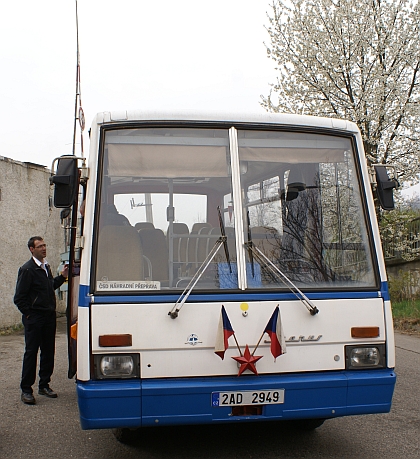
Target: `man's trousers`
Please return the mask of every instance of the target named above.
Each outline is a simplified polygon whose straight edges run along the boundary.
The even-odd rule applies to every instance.
[[[38,350],[40,350],[39,387],[41,389],[48,387],[54,367],[55,344],[56,324],[56,315],[55,311],[45,313],[31,312],[28,317],[23,316],[22,319],[25,331],[25,351],[23,361],[21,385],[22,392],[32,393],[32,386],[35,382],[36,376],[37,360]]]

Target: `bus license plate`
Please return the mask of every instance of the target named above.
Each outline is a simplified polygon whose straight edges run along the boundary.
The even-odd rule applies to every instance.
[[[230,406],[253,405],[281,404],[284,403],[284,389],[279,389],[275,390],[244,391],[240,392],[212,392],[212,406]]]

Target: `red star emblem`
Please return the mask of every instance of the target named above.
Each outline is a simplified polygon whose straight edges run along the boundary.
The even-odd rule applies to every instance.
[[[248,369],[254,373],[254,374],[258,375],[255,363],[263,357],[264,356],[254,356],[250,353],[248,345],[247,344],[243,356],[233,357],[231,358],[233,359],[240,363],[240,367],[239,369],[238,376],[240,376],[244,371]]]

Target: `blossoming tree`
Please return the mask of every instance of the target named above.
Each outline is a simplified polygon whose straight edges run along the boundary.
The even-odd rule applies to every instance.
[[[305,114],[344,118],[354,121],[361,130],[368,164],[380,163],[395,166],[400,182],[417,182],[419,170],[420,128],[419,72],[420,68],[420,8],[417,0],[274,0],[267,29],[270,37],[270,43],[266,45],[268,54],[276,63],[277,79],[267,97],[262,97],[262,104],[268,111]]]

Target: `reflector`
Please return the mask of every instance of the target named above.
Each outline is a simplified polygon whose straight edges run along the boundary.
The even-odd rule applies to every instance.
[[[100,335],[99,338],[99,346],[102,347],[115,347],[132,346],[132,335],[130,334],[114,334],[112,335]]]
[[[375,338],[380,336],[379,327],[352,327],[351,330],[351,334],[352,338]]]

